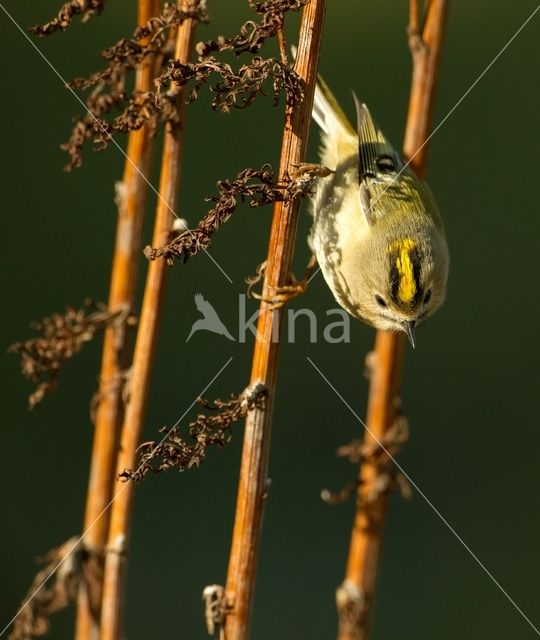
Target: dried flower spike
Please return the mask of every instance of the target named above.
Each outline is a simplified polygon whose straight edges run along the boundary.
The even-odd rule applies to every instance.
[[[71,0],[63,4],[56,17],[43,25],[37,25],[29,29],[34,34],[42,37],[50,35],[58,31],[64,31],[71,25],[73,18],[77,15],[82,15],[82,23],[86,22],[95,15],[99,15],[104,8],[105,0]]]
[[[160,14],[150,19],[146,24],[135,29],[131,38],[122,38],[119,42],[103,51],[101,55],[108,63],[105,68],[86,77],[75,78],[70,84],[71,89],[84,90],[93,89],[86,100],[88,113],[76,120],[69,141],[60,147],[69,153],[71,159],[65,169],[69,171],[82,165],[82,151],[87,141],[92,140],[96,151],[102,151],[107,148],[112,136],[140,129],[147,121],[153,129],[159,121],[178,121],[178,113],[173,100],[164,98],[158,106],[155,92],[145,92],[135,91],[130,94],[125,90],[129,80],[128,75],[150,55],[161,59],[159,66],[166,64],[173,54],[168,48],[170,31],[188,19],[195,19],[200,22],[208,22],[205,0],[200,0],[193,8],[181,9],[171,3],[165,3]],[[116,109],[121,112],[112,119],[104,118]]]
[[[97,607],[102,568],[102,560],[82,545],[78,536],[73,536],[39,560],[44,566],[36,575],[23,601],[23,605],[14,621],[13,629],[8,640],[28,640],[33,637],[42,636],[49,632],[51,615],[63,609],[75,599],[81,582],[85,583],[93,606]]]
[[[168,434],[160,444],[153,441],[143,443],[139,448],[139,464],[135,470],[124,470],[119,477],[125,481],[133,480],[137,482],[144,479],[149,473],[157,473],[174,468],[181,472],[200,465],[206,458],[207,449],[210,445],[225,446],[231,441],[231,425],[246,416],[248,412],[257,407],[262,408],[266,402],[267,391],[263,384],[247,387],[239,396],[233,395],[228,401],[217,400],[212,404],[200,397],[199,402],[205,409],[216,412],[212,415],[199,414],[194,422],[189,424],[189,434],[193,442],[188,442],[181,436],[179,427],[175,426],[171,430],[164,426],[159,432]]]
[[[246,52],[256,53],[268,38],[275,37],[277,33],[283,29],[285,14],[289,11],[299,11],[309,0],[268,0],[261,2],[250,0],[249,4],[257,13],[262,14],[261,22],[248,21],[241,26],[239,35],[227,38],[220,36],[214,41],[199,42],[196,46],[196,51],[199,56],[205,57],[214,52],[229,50],[233,50],[236,55]]]
[[[219,196],[206,197],[206,201],[212,201],[216,204],[201,220],[195,229],[184,231],[164,247],[154,248],[148,245],[143,252],[149,260],[165,258],[170,266],[176,258],[186,262],[189,258],[210,247],[212,235],[229,219],[236,209],[239,200],[247,199],[248,206],[254,208],[278,202],[286,202],[308,195],[314,178],[312,169],[296,169],[294,178],[287,176],[284,181],[276,182],[270,165],[266,164],[258,170],[247,168],[238,173],[234,181],[222,180],[217,183]]]
[[[84,307],[80,309],[69,307],[64,314],[55,313],[32,325],[31,327],[42,333],[39,337],[12,344],[7,351],[21,354],[21,370],[24,377],[38,385],[29,397],[29,408],[31,409],[43,399],[44,395],[56,387],[59,373],[66,363],[81,350],[83,346],[108,326],[122,327],[124,323],[130,327],[137,321],[127,310],[110,313],[104,305],[86,301]]]

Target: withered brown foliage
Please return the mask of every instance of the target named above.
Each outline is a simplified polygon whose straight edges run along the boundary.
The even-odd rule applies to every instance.
[[[194,19],[204,23],[209,21],[205,0],[200,0],[196,7],[187,10],[181,9],[175,4],[165,3],[159,15],[152,18],[145,25],[136,28],[131,38],[123,38],[114,45],[106,49],[101,53],[101,57],[109,62],[106,68],[87,77],[79,77],[69,83],[72,88],[82,90],[107,82],[134,69],[148,56],[161,51],[169,36],[169,29],[179,25],[186,19]]]
[[[87,99],[86,103],[89,111],[86,115],[76,120],[68,142],[61,145],[61,149],[69,153],[70,161],[63,169],[69,171],[82,165],[82,151],[85,144],[90,139],[94,139],[94,150],[103,151],[109,144],[112,128],[108,121],[102,117],[109,113],[112,109],[125,103],[126,95],[123,89],[123,83],[120,79],[116,86],[107,93],[103,93],[99,90],[94,91]]]
[[[81,350],[84,345],[110,325],[120,328],[125,325],[133,326],[137,321],[127,310],[111,312],[103,305],[87,300],[82,308],[76,309],[69,306],[64,314],[56,313],[32,324],[32,328],[41,333],[39,337],[15,343],[9,347],[8,352],[21,354],[21,369],[23,376],[37,385],[34,391],[30,394],[28,402],[30,410],[43,399],[44,395],[56,387],[60,371],[71,358]]]
[[[328,175],[330,170],[319,165],[300,165],[291,176],[286,176],[284,180],[279,182],[275,181],[270,165],[266,164],[259,170],[248,168],[241,171],[233,181],[221,180],[216,184],[220,195],[204,198],[208,202],[216,202],[215,206],[205,214],[195,229],[184,231],[164,247],[154,248],[147,246],[144,251],[146,257],[150,260],[165,258],[170,266],[176,257],[184,262],[201,251],[210,248],[212,235],[229,219],[236,209],[239,201],[247,200],[248,206],[254,208],[280,201],[288,201],[310,194],[312,183],[316,177]]]
[[[101,55],[109,63],[105,68],[86,77],[78,77],[69,84],[72,89],[81,90],[93,89],[85,101],[89,112],[76,120],[69,141],[60,147],[70,155],[70,161],[65,169],[69,171],[82,165],[82,152],[86,143],[92,139],[95,151],[102,151],[106,149],[114,134],[123,134],[140,129],[146,122],[155,130],[158,120],[169,121],[177,121],[178,117],[174,102],[164,97],[158,106],[155,92],[133,92],[129,95],[125,89],[129,74],[148,56],[158,54],[160,58],[158,67],[169,59],[173,53],[168,48],[170,28],[180,25],[187,18],[194,18],[202,22],[208,22],[205,0],[201,0],[195,8],[188,10],[183,10],[172,4],[166,2],[160,14],[148,21],[146,25],[136,28],[131,38],[124,38],[111,47],[103,51]],[[112,118],[106,118],[113,110],[119,110],[119,114]]]
[[[196,48],[200,56],[197,62],[182,63],[172,58],[168,38],[171,28],[180,24],[187,18],[194,18],[201,22],[208,22],[205,0],[201,0],[193,10],[180,10],[175,5],[166,3],[160,15],[153,18],[146,25],[135,30],[132,38],[125,38],[101,53],[109,65],[85,78],[76,78],[69,85],[75,90],[93,90],[87,99],[88,113],[76,120],[69,141],[61,147],[69,153],[71,159],[65,170],[81,167],[83,146],[92,139],[95,151],[103,151],[108,145],[112,136],[139,129],[146,123],[155,128],[158,122],[178,122],[178,114],[173,96],[185,87],[188,104],[197,99],[202,86],[208,86],[212,94],[211,107],[226,113],[232,108],[244,108],[252,104],[258,95],[272,95],[274,104],[278,104],[280,96],[284,92],[288,106],[303,100],[303,87],[301,78],[283,60],[255,56],[236,70],[230,65],[208,54],[232,49],[238,54],[244,51],[257,52],[267,38],[274,36],[282,28],[286,11],[298,11],[307,0],[267,0],[263,2],[250,2],[251,7],[262,16],[260,24],[249,20],[242,26],[240,34],[232,38],[220,37],[214,41],[199,43]],[[159,59],[156,69],[156,92],[126,93],[127,75],[151,53]],[[121,112],[116,117],[107,117],[114,108]]]
[[[137,482],[144,479],[149,474],[175,469],[181,472],[200,465],[206,459],[207,449],[210,445],[225,447],[231,440],[231,424],[245,417],[250,410],[264,407],[268,391],[264,385],[258,384],[246,388],[240,395],[232,395],[229,401],[216,400],[213,404],[201,398],[199,402],[205,409],[216,412],[210,415],[199,414],[194,422],[189,424],[189,435],[193,442],[186,441],[182,436],[178,426],[171,428],[164,427],[159,431],[168,435],[159,444],[154,441],[143,443],[139,448],[139,464],[135,470],[124,470],[119,477],[125,481],[133,480]]]
[[[78,15],[82,15],[82,23],[86,22],[95,15],[99,15],[104,8],[105,0],[70,0],[62,5],[56,17],[43,25],[37,25],[29,29],[32,33],[41,37],[50,35],[58,31],[66,30],[71,24],[74,17]]]
[[[268,0],[260,2],[249,1],[249,6],[262,16],[261,22],[248,21],[241,26],[239,34],[228,38],[221,36],[212,41],[200,42],[195,46],[198,56],[204,57],[214,52],[228,50],[233,50],[236,55],[246,52],[257,53],[267,39],[273,37],[283,28],[285,15],[288,11],[299,11],[309,0]]]
[[[74,536],[56,548],[48,552],[39,562],[45,565],[35,576],[15,620],[9,640],[28,640],[33,637],[45,635],[49,631],[51,615],[63,609],[71,602],[75,600],[81,583],[86,585],[92,609],[96,614],[99,607],[99,594],[102,570],[102,561],[80,543],[80,538]]]
[[[393,460],[407,441],[409,436],[408,422],[404,416],[398,416],[392,426],[386,433],[380,445],[376,442],[367,444],[359,440],[354,440],[350,443],[339,448],[336,453],[339,457],[348,459],[353,465],[364,464],[373,464],[377,469],[377,477],[366,500],[367,504],[363,505],[367,509],[381,494],[396,488],[404,498],[411,498],[411,488],[405,476],[397,469]],[[347,483],[339,492],[335,493],[325,489],[321,492],[321,498],[327,503],[333,505],[340,504],[348,500],[358,487],[358,480]]]
[[[301,78],[287,65],[275,58],[262,58],[255,55],[249,64],[243,65],[235,72],[230,65],[211,56],[198,62],[183,64],[176,60],[170,60],[167,71],[155,80],[159,90],[163,86],[173,83],[182,88],[192,82],[192,86],[188,95],[187,102],[192,102],[197,99],[199,90],[211,81],[214,74],[221,78],[218,82],[209,86],[214,96],[211,102],[212,109],[227,112],[232,108],[244,108],[250,106],[258,95],[267,95],[266,91],[271,87],[274,106],[278,104],[280,94],[285,91],[287,104],[295,104],[303,99],[303,83]]]
[[[62,150],[67,151],[70,156],[70,161],[65,167],[66,172],[82,166],[82,151],[87,141],[92,140],[94,151],[104,151],[108,146],[114,134],[124,134],[130,131],[139,129],[145,124],[149,124],[153,135],[159,119],[177,122],[178,114],[173,102],[168,100],[157,106],[154,92],[140,92],[134,91],[128,99],[126,93],[119,88],[104,94],[95,91],[87,100],[88,113],[76,121],[68,142],[61,145]],[[100,117],[110,112],[114,108],[121,108],[120,114],[110,120]]]

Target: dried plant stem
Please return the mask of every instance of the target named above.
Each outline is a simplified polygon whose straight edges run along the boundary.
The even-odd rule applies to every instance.
[[[429,135],[440,63],[440,59],[448,9],[448,0],[430,0],[427,4],[423,28],[420,24],[418,12],[414,9],[415,1],[411,0],[410,7],[410,17],[408,29],[409,45],[413,58],[413,74],[406,127],[403,148],[403,155],[420,178],[425,178],[427,171],[427,153],[429,146],[426,142]]]
[[[372,498],[381,468],[375,460],[368,458],[361,465],[355,518],[353,526],[345,579],[336,592],[339,618],[338,640],[365,640],[369,637],[370,621],[387,501],[387,492],[379,492],[376,498]],[[410,0],[409,43],[413,58],[413,71],[408,115],[404,145],[404,154],[419,177],[424,177],[426,172],[426,141],[428,137],[447,10],[447,0],[429,0],[426,7],[424,26],[420,28],[420,12],[417,0]],[[377,446],[376,440],[382,441],[395,420],[399,406],[399,384],[404,342],[401,334],[379,331],[376,337],[374,352],[370,360],[371,375],[366,424],[365,443],[367,447]]]
[[[125,334],[125,324],[107,329],[104,340],[89,482],[83,530],[88,531],[83,544],[98,558],[103,554],[109,522],[108,511],[103,512],[111,499],[114,481],[116,450],[123,414],[121,403],[123,373],[126,367],[127,353]],[[130,133],[123,179],[118,194],[118,218],[108,305],[109,312],[130,311],[133,307],[142,224],[147,192],[147,180],[150,170],[153,142],[153,133],[148,125]],[[99,613],[90,610],[86,588],[83,584],[79,592],[76,626],[76,640],[87,640],[97,635],[99,622],[96,618]],[[136,71],[135,90],[143,92],[150,91],[153,87],[152,81],[154,61],[149,55]],[[159,0],[138,0],[138,24],[142,25],[159,12]]]
[[[165,261],[155,261],[149,264],[129,384],[129,396],[122,428],[116,471],[120,474],[125,468],[134,468],[148,396],[150,377],[163,298],[167,265]],[[117,640],[121,635],[127,552],[132,506],[134,483],[130,482],[117,489],[115,501],[112,506],[105,564],[101,619],[101,631],[100,640]],[[153,245],[160,246],[168,241],[172,227],[173,215],[177,202],[184,122],[170,122],[166,123],[159,189],[160,197],[157,205],[153,239]],[[183,21],[177,30],[175,58],[184,63],[188,62],[192,46],[196,20],[190,18]],[[176,96],[177,107],[183,114],[184,104],[180,91]],[[192,9],[196,4],[195,0],[181,4]]]
[[[243,640],[248,637],[251,606],[258,558],[264,501],[268,487],[267,473],[273,402],[275,393],[279,342],[272,339],[275,325],[279,325],[279,310],[262,301],[252,362],[251,385],[262,384],[269,390],[265,408],[256,408],[248,414],[246,421],[233,537],[225,591],[226,618],[224,631],[227,640]],[[299,105],[287,108],[280,160],[280,179],[294,171],[293,166],[303,162],[305,158],[320,48],[326,0],[312,0],[303,8],[295,70],[305,83],[304,99]],[[299,200],[276,203],[271,228],[263,293],[263,298],[271,299],[277,288],[287,283],[291,266],[297,223]]]

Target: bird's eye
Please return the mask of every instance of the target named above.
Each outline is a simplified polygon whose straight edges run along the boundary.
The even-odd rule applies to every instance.
[[[383,173],[395,172],[395,161],[391,156],[387,155],[382,155],[376,158],[376,164],[379,170]]]
[[[423,303],[424,303],[424,305],[428,304],[431,298],[432,293],[430,288],[425,295]]]
[[[378,294],[374,296],[377,303],[380,307],[386,308],[388,306],[386,301],[379,295]]]

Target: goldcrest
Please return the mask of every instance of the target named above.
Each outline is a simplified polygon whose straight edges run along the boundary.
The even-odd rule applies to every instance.
[[[431,191],[402,160],[377,125],[366,106],[353,94],[356,106],[357,126],[356,131],[321,78],[317,85],[312,116],[321,129],[320,162],[334,172],[327,177],[317,181],[312,199],[313,224],[309,242],[325,279],[338,303],[353,316],[378,329],[405,332],[414,348],[416,326],[440,307],[445,298],[449,258],[443,223]]]

